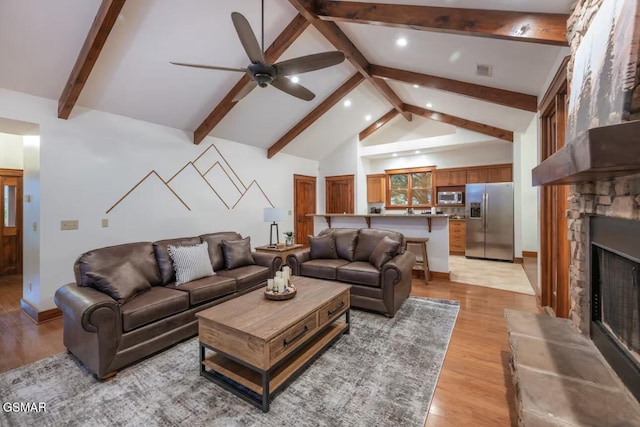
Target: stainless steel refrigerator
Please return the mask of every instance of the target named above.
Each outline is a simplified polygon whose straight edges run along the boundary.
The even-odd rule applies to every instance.
[[[467,184],[465,196],[466,232],[466,243],[465,256],[470,257],[510,261],[514,261],[514,204],[513,183]]]

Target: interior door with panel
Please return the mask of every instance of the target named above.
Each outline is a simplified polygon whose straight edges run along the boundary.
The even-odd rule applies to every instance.
[[[308,235],[314,235],[314,217],[306,215],[316,213],[316,177],[300,175],[294,175],[294,215],[295,221],[294,230],[296,242],[308,246]]]
[[[0,211],[2,218],[0,222],[0,275],[22,274],[22,171],[12,170],[0,169],[0,187],[2,191],[3,202]]]
[[[325,210],[326,213],[345,213],[354,214],[354,175],[342,175],[340,176],[330,176],[325,178],[326,205]]]

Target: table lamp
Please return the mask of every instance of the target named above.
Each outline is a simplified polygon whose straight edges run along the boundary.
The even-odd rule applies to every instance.
[[[282,220],[284,217],[284,212],[281,208],[269,207],[264,209],[264,222],[271,222],[270,229],[270,241],[269,246],[274,246],[273,237],[273,230],[275,225],[276,241],[279,244],[279,235],[278,226],[277,222]]]

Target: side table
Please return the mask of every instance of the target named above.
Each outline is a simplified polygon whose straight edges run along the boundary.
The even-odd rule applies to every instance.
[[[255,248],[255,251],[258,252],[273,253],[279,255],[282,261],[283,265],[287,265],[286,257],[290,254],[295,253],[301,251],[305,246],[301,244],[293,244],[285,247],[281,249],[271,246],[260,246]]]

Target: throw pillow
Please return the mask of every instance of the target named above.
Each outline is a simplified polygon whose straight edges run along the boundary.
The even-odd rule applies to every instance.
[[[214,273],[208,253],[208,246],[207,241],[193,246],[180,246],[168,245],[168,251],[173,261],[173,265],[176,276],[176,284],[178,285],[202,278],[214,275]]]
[[[335,243],[331,234],[325,234],[327,235],[315,236],[308,235],[310,246],[310,259],[336,259],[338,258],[336,250]]]
[[[229,270],[248,265],[256,264],[251,253],[250,236],[240,240],[222,240],[223,253],[225,262],[226,269]]]
[[[393,240],[386,235],[376,246],[369,258],[369,263],[375,266],[376,268],[381,269],[383,265],[393,258],[401,243]]]
[[[99,270],[86,272],[87,276],[92,279],[90,286],[108,295],[112,298],[120,303],[124,303],[130,300],[136,295],[145,291],[151,289],[151,285],[141,272],[130,262],[128,261],[124,263],[110,266]]]

